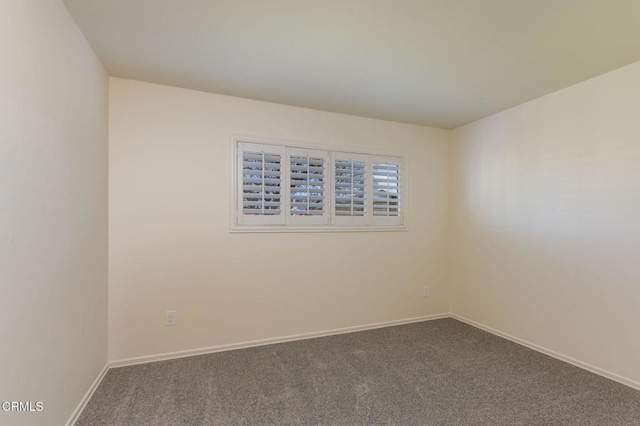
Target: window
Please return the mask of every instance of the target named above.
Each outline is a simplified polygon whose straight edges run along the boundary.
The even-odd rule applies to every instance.
[[[399,227],[404,225],[404,159],[399,156],[384,156],[344,151],[315,149],[285,145],[238,140],[233,143],[237,162],[236,197],[233,226],[237,228],[254,229],[276,229],[280,228],[314,230],[360,230]]]

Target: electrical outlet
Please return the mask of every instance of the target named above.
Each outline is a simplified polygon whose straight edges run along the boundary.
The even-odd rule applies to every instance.
[[[166,311],[165,321],[165,325],[168,326],[173,326],[177,324],[177,320],[176,316],[177,312],[175,311]]]
[[[429,287],[427,286],[423,286],[422,293],[423,293],[423,297],[429,297]]]

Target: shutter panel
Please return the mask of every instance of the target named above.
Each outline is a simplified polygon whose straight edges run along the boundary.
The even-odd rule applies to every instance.
[[[329,217],[327,205],[328,183],[326,178],[327,174],[326,170],[328,163],[328,152],[319,150],[296,148],[288,148],[287,162],[289,169],[289,192],[287,208],[289,215],[287,219],[288,223],[313,225],[328,224]]]
[[[279,146],[265,145],[243,142],[239,142],[237,151],[238,161],[238,224],[249,225],[277,225],[285,223],[282,206],[283,202],[283,170],[284,148]]]
[[[403,222],[402,212],[403,208],[402,203],[402,180],[403,162],[401,158],[391,157],[373,157],[371,162],[372,168],[372,225],[401,225]]]
[[[333,176],[332,180],[333,192],[332,223],[338,225],[366,225],[368,222],[368,213],[367,196],[369,184],[369,163],[366,155],[343,153],[335,152],[332,158],[332,172]]]

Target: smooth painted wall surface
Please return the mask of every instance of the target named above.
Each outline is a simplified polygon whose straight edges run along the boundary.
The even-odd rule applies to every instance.
[[[117,360],[388,321],[448,312],[448,165],[449,154],[448,131],[335,114],[114,78],[110,79],[110,360]],[[231,171],[230,133],[297,140],[314,143],[406,153],[409,160],[409,232],[229,234]],[[169,327],[163,324],[166,310],[177,310],[178,326]],[[430,285],[432,297],[422,298],[422,285]]]
[[[66,422],[107,362],[107,187],[108,159],[107,122],[108,78],[103,68],[62,3],[57,0],[0,0],[0,401],[43,402],[43,412],[21,413],[0,411],[0,424],[23,425],[60,425]]]
[[[452,134],[452,209],[453,215],[452,312],[485,325],[640,383],[640,341],[637,337],[640,318],[640,63],[636,63],[455,130]]]

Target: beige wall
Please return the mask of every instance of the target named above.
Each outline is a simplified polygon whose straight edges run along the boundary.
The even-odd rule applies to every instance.
[[[43,401],[45,410],[40,413],[7,413],[0,410],[0,424],[51,425],[64,424],[107,362],[107,113],[108,80],[105,71],[62,4],[57,0],[2,0],[0,7],[0,319],[0,401]]]
[[[640,312],[640,63],[636,63],[460,128],[453,132],[453,210],[452,312],[487,326],[640,383],[640,341],[637,337]]]
[[[448,312],[447,270],[448,172],[449,150],[446,131],[235,98],[114,78],[110,81],[110,360],[116,360],[374,323]],[[229,234],[229,197],[231,173],[229,133],[235,133],[408,153],[410,174],[409,232]],[[178,326],[164,327],[164,311],[178,310]],[[431,286],[431,298],[422,298],[422,285]]]

